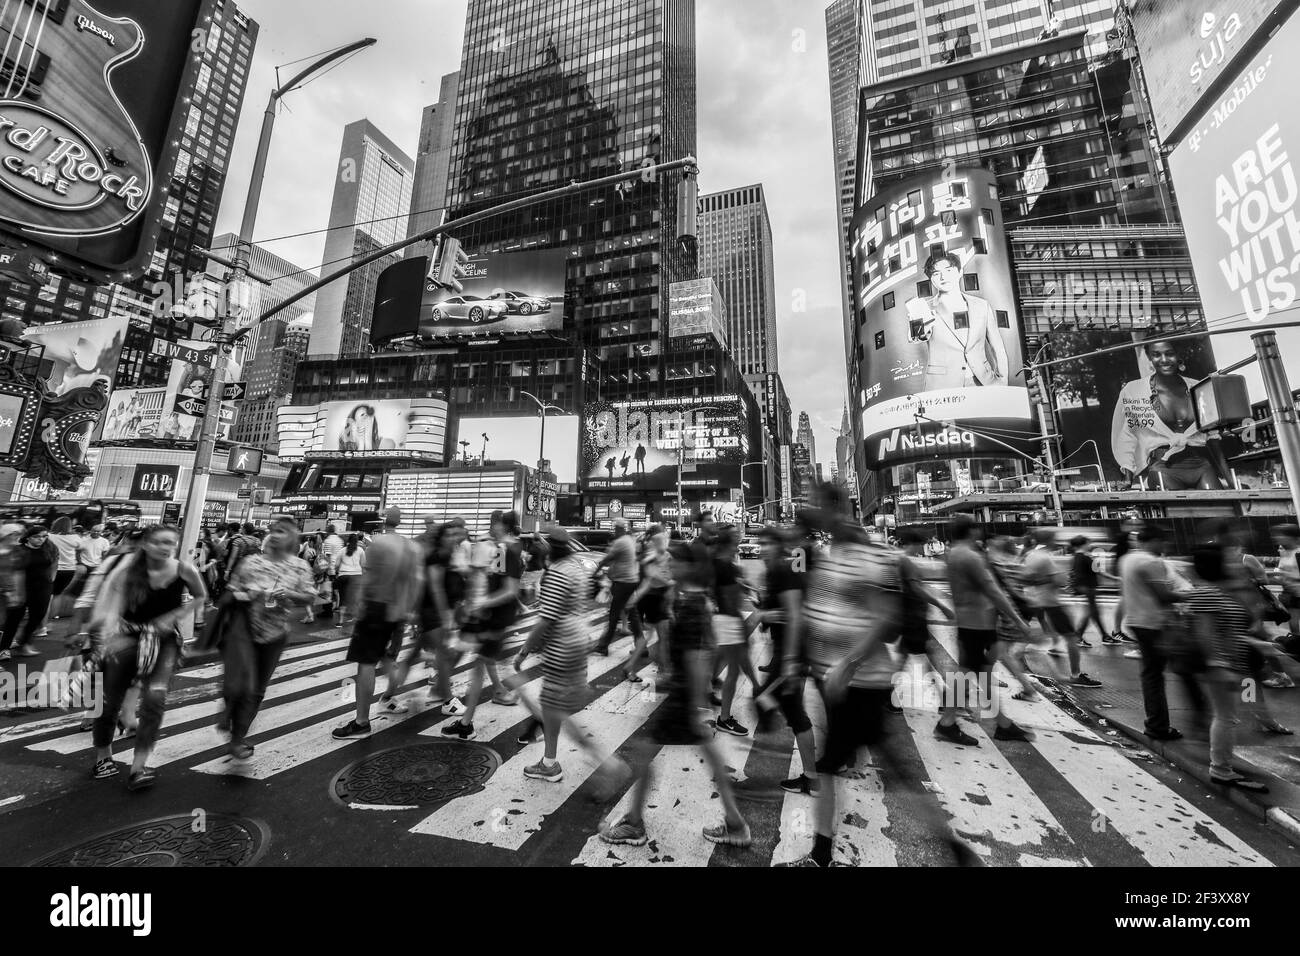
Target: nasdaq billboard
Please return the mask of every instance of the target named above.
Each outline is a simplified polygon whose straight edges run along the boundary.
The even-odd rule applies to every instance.
[[[1024,433],[1033,427],[1022,370],[1023,362],[1020,329],[995,178],[983,169],[961,169],[911,178],[879,192],[855,214],[851,228],[854,310],[860,331],[861,386],[854,400],[861,418],[867,464],[876,467],[939,455],[1005,454],[1005,447],[978,434],[983,426]]]

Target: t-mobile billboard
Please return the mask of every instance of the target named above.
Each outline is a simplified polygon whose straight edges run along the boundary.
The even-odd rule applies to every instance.
[[[1031,428],[1030,409],[1023,377],[1021,339],[995,178],[983,169],[964,169],[909,179],[876,194],[854,217],[851,231],[855,312],[861,329],[861,388],[857,396],[868,465],[879,466],[943,454],[1004,453],[1006,449],[971,430],[987,426],[1023,432]]]

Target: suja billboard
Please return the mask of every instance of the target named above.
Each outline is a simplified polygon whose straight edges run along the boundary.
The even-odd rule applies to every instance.
[[[1122,487],[1155,490],[1214,490],[1233,486],[1225,455],[1237,451],[1235,438],[1210,443],[1197,427],[1190,387],[1217,368],[1208,338],[1165,342],[1157,335],[1114,332],[1055,332],[1049,337],[1053,356],[1059,358],[1129,343],[1133,348],[1086,357],[1052,367],[1051,378],[1065,462],[1084,473],[1083,481],[1090,481],[1100,464],[1106,482],[1120,482]]]
[[[1021,340],[995,177],[983,169],[965,169],[914,177],[879,192],[855,214],[851,228],[854,308],[859,321],[860,388],[855,400],[861,418],[867,464],[877,466],[950,453],[1006,453],[1003,448],[976,433],[989,426],[1008,434],[1028,432],[1032,425],[1027,394],[1020,372],[1023,365]]]
[[[1249,50],[1252,38],[1297,4],[1294,0],[1217,0],[1201,4],[1180,0],[1134,0],[1130,10],[1134,36],[1147,79],[1147,88],[1159,135],[1169,145],[1186,135],[1185,125],[1206,95],[1212,95],[1225,71],[1234,68],[1241,55]]]
[[[371,342],[380,343],[401,337],[442,338],[482,333],[512,333],[556,329],[563,327],[567,251],[562,248],[486,254],[469,258],[461,292],[443,288],[428,280],[418,287],[410,282],[413,259],[397,263],[380,273],[376,289],[376,308],[371,330]],[[423,289],[417,297],[416,288]]]
[[[683,463],[682,485],[689,487],[713,487],[737,485],[739,467],[749,449],[743,405],[736,394],[694,399],[653,399],[635,402],[593,403],[585,409],[581,451],[582,484],[589,490],[666,491],[677,487],[679,456]]]
[[[278,411],[279,453],[282,460],[300,460],[307,458],[420,457],[439,463],[444,462],[448,403],[438,399],[399,399],[391,400],[326,402],[310,406],[283,406]]]
[[[151,252],[161,225],[152,211],[162,199],[154,180],[168,178],[182,148],[180,132],[192,107],[177,94],[194,85],[206,54],[216,57],[221,34],[217,29],[194,33],[202,12],[216,7],[212,0],[98,0],[33,0],[6,5],[0,13],[0,36],[4,41],[7,80],[0,101],[0,223],[23,237],[100,270],[125,270],[139,265]],[[190,50],[198,36],[204,47]]]

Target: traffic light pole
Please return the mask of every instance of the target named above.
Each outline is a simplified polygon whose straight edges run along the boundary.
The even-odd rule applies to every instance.
[[[1296,513],[1300,516],[1300,428],[1291,389],[1274,332],[1262,331],[1251,336],[1273,418],[1281,458],[1292,500]]]
[[[230,289],[241,290],[248,275],[250,254],[278,101],[301,84],[307,77],[333,62],[375,43],[375,39],[367,38],[340,48],[317,60],[284,85],[271,91],[267,103],[234,256],[234,268],[226,278],[227,304],[221,327],[215,338],[217,346],[212,379],[209,386],[207,403],[197,443],[195,460],[185,504],[186,514],[183,522],[179,558],[188,560],[198,540],[203,507],[207,497],[229,359],[236,342],[253,324],[241,332],[239,328],[245,307],[241,295],[237,307],[230,308]]]

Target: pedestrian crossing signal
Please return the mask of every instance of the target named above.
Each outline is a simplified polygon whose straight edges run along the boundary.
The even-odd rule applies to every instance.
[[[444,237],[435,281],[444,288],[450,289],[458,293],[464,290],[460,279],[467,275],[469,258],[467,253],[463,250],[459,241],[450,237]]]

